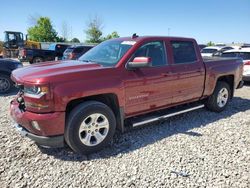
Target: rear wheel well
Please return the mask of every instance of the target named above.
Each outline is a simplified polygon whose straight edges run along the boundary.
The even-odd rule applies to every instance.
[[[232,75],[228,75],[226,76],[222,76],[218,78],[217,82],[220,81],[226,82],[229,86],[231,91],[231,95],[230,98],[232,99],[234,95],[234,76]]]
[[[88,101],[96,101],[101,102],[105,104],[110,107],[114,114],[116,118],[117,124],[117,129],[122,132],[124,131],[123,121],[123,113],[119,106],[119,103],[117,95],[112,93],[108,93],[110,94],[105,94],[90,96],[73,100],[68,103],[66,109],[66,119],[69,113],[69,112],[79,104]]]

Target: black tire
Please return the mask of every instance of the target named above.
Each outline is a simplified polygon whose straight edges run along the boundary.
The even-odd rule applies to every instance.
[[[208,99],[206,103],[206,107],[210,110],[216,112],[220,112],[224,110],[228,104],[229,101],[231,97],[231,91],[230,87],[228,83],[222,81],[218,81],[213,93]],[[218,102],[220,93],[223,89],[227,91],[227,99],[224,103],[220,105]],[[226,98],[226,93],[225,96],[224,98]]]
[[[116,129],[116,121],[115,116],[112,110],[106,105],[100,102],[94,101],[89,101],[80,104],[73,109],[69,114],[67,120],[64,134],[66,143],[72,148],[75,152],[83,154],[89,154],[100,150],[107,146],[108,144],[112,139]],[[104,128],[106,131],[106,136],[99,144],[95,145],[94,146],[95,142],[98,143],[98,141],[95,136],[95,135],[90,136],[90,142],[92,138],[93,145],[89,146],[90,145],[84,144],[82,140],[81,142],[82,137],[86,138],[88,133],[88,135],[93,134],[91,133],[95,134],[93,129],[90,134],[89,131],[89,125],[93,128],[93,121],[91,117],[91,116],[95,114],[100,114],[108,120],[109,127],[108,130]],[[81,134],[80,132],[80,126],[83,126],[84,122],[86,127],[88,127],[88,131],[84,130]],[[90,124],[86,124],[87,119],[88,120]],[[99,134],[101,130],[102,129],[99,129]],[[96,121],[96,123],[98,119],[97,117]],[[89,117],[90,119],[89,121],[88,119]],[[83,132],[83,137],[82,135]]]
[[[44,61],[42,57],[34,57],[32,61],[32,63],[39,63]]]
[[[4,74],[0,74],[0,94],[5,94],[10,92],[13,88],[13,83],[9,76]]]

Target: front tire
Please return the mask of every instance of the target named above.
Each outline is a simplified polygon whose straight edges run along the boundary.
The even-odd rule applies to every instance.
[[[209,97],[207,101],[206,106],[209,110],[216,112],[220,112],[224,110],[228,104],[229,100],[231,96],[231,91],[230,87],[228,83],[222,81],[218,81],[214,91],[212,95]]]
[[[78,105],[71,111],[68,117],[65,130],[65,141],[75,152],[85,154],[89,154],[100,150],[104,148],[112,139],[116,129],[116,120],[113,111],[106,105],[100,102],[94,101],[89,101]]]
[[[10,77],[4,74],[0,74],[0,94],[5,94],[10,92],[13,88],[13,83],[10,78]]]

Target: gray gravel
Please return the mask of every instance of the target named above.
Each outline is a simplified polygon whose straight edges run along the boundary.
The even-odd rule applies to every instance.
[[[69,148],[59,149],[46,149],[40,148],[27,138],[23,138],[10,126],[13,122],[9,118],[8,111],[9,101],[14,95],[0,97],[0,150],[1,154],[0,163],[0,183],[1,187],[238,187],[250,187],[250,85],[237,91],[234,99],[225,111],[219,114],[206,111],[205,109],[192,112],[172,118],[161,124],[153,125],[130,131],[122,135],[117,135],[112,145],[100,152],[87,157],[75,154]]]

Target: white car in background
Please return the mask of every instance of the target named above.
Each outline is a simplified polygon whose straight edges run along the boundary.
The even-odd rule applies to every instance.
[[[250,81],[250,48],[242,48],[240,49],[229,50],[224,52],[223,52],[221,56],[224,57],[238,57],[242,58],[244,63],[243,80],[246,81]]]
[[[234,47],[228,46],[208,46],[210,47],[206,47],[201,50],[201,53],[202,57],[209,57],[216,56],[220,56],[223,51],[234,49]]]

